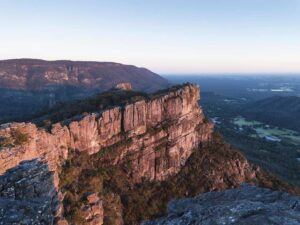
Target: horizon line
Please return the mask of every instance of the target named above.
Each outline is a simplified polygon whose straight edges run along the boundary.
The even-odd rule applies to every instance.
[[[63,58],[57,59],[50,59],[30,57],[22,57],[18,58],[0,58],[0,62],[3,61],[24,60],[32,60],[54,62],[64,61],[77,62],[103,63],[112,63],[130,66],[135,66],[135,67],[147,69],[161,76],[215,76],[251,76],[255,75],[264,76],[276,76],[285,75],[294,76],[298,76],[300,75],[300,71],[294,72],[289,71],[283,72],[277,72],[273,71],[267,72],[247,72],[243,71],[239,72],[219,72],[221,71],[215,72],[205,72],[201,71],[197,72],[190,72],[192,73],[186,72],[159,72],[159,70],[153,71],[156,69],[151,69],[151,68],[144,65],[139,65],[132,63],[121,62],[113,61],[90,60],[74,59],[67,59]]]

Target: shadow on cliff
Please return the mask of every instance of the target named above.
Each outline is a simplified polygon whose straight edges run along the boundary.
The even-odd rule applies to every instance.
[[[259,186],[268,187],[272,189],[288,191],[295,193],[293,189],[283,182],[248,163],[245,157],[238,151],[231,146],[225,143],[222,138],[218,134],[214,134],[212,143],[202,146],[195,150],[181,169],[178,174],[174,175],[163,181],[159,182],[146,180],[136,183],[131,175],[132,171],[132,164],[129,160],[114,166],[105,163],[105,157],[117,157],[118,152],[112,151],[107,151],[108,156],[102,155],[106,152],[100,152],[91,156],[83,152],[74,152],[68,159],[60,175],[60,184],[61,190],[64,190],[64,210],[66,219],[72,223],[76,223],[82,220],[81,209],[83,205],[82,199],[87,192],[95,192],[99,194],[103,200],[104,216],[104,224],[111,225],[121,224],[130,225],[135,225],[139,224],[143,221],[163,216],[166,212],[168,202],[174,198],[178,198],[195,196],[201,193],[213,191],[221,191],[230,188],[235,188],[244,183],[252,183]]]
[[[15,224],[54,224],[55,213],[59,206],[58,195],[54,185],[53,172],[49,171],[47,163],[38,159],[34,159],[27,161],[23,161],[15,167],[8,170],[4,174],[0,176],[0,224],[6,224],[4,225]]]

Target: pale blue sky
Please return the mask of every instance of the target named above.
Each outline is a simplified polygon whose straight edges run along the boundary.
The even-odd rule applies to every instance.
[[[300,72],[300,0],[150,0],[109,0],[105,1],[97,0],[0,0],[0,59],[20,58],[65,59],[80,60],[113,61],[145,67],[159,73],[234,73],[243,72],[247,73],[262,72]]]

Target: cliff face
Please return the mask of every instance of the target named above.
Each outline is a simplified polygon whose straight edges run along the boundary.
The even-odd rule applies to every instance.
[[[12,202],[23,198],[30,203],[38,200],[38,204],[33,204],[29,211],[31,216],[47,196],[46,206],[52,210],[44,211],[43,218],[53,222],[53,215],[58,225],[75,224],[137,224],[144,220],[156,217],[164,212],[167,202],[174,197],[190,196],[203,192],[221,190],[238,186],[244,182],[252,182],[269,186],[281,184],[276,179],[272,180],[260,172],[259,168],[252,167],[244,157],[213,135],[213,125],[205,119],[201,108],[198,104],[199,96],[199,86],[186,84],[152,96],[142,96],[130,95],[132,99],[113,106],[104,110],[68,118],[52,125],[50,130],[38,127],[32,123],[10,123],[0,125],[0,175],[0,204],[12,205]],[[8,207],[0,213],[0,218],[9,219],[12,215]],[[24,205],[19,202],[13,209],[21,210]],[[116,91],[118,98],[126,92]],[[42,159],[43,163],[36,163],[36,159]],[[23,160],[34,160],[24,163]]]
[[[176,174],[195,148],[201,144],[209,141],[212,131],[212,124],[205,122],[202,110],[198,105],[199,89],[196,85],[188,85],[149,100],[143,100],[121,107],[117,107],[88,115],[78,121],[74,121],[64,126],[59,123],[52,125],[51,133],[31,123],[14,123],[1,125],[0,136],[3,140],[12,142],[1,146],[0,157],[0,172],[2,173],[15,166],[22,161],[41,157],[45,158],[51,171],[58,171],[63,162],[67,159],[69,149],[75,149],[93,154],[113,147],[115,151],[121,153],[111,163],[116,164],[126,158],[131,160],[133,165],[132,175],[139,181],[142,177],[152,180],[161,180],[172,174]],[[28,136],[28,141],[18,145],[14,143],[14,135],[15,131]]]

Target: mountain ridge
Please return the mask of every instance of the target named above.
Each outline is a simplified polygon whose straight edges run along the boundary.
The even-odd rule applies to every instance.
[[[108,90],[120,83],[130,83],[134,91],[141,91],[149,93],[154,92],[169,87],[168,81],[147,69],[138,67],[131,65],[125,65],[120,63],[88,61],[75,61],[65,60],[49,61],[37,59],[12,59],[8,60],[0,60],[0,106],[0,123],[15,121],[26,121],[37,112],[45,109],[49,109],[58,104],[82,99]]]
[[[4,88],[8,88],[28,90],[37,90],[45,87],[49,85],[70,85],[94,88],[99,88],[106,90],[121,82],[129,82],[133,84],[134,89],[148,91],[157,90],[166,87],[167,83],[165,79],[145,68],[113,62],[82,61],[60,60],[49,61],[40,59],[29,59],[24,58],[20,59],[16,59],[0,60],[0,87]],[[12,76],[15,82],[11,82]],[[152,80],[151,86],[148,83]]]

